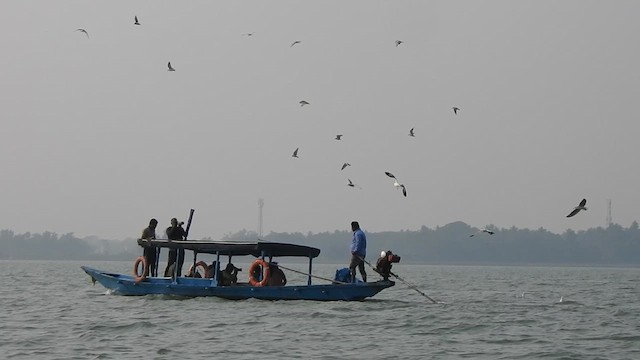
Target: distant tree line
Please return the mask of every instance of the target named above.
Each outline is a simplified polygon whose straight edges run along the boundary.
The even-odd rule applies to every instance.
[[[635,220],[628,229],[614,223],[606,228],[599,227],[576,232],[570,229],[561,234],[556,234],[541,228],[535,230],[512,228],[498,228],[492,225],[486,227],[495,234],[482,233],[470,238],[478,229],[461,222],[456,222],[432,229],[425,227],[415,231],[407,230],[392,232],[367,232],[368,244],[368,260],[375,261],[381,250],[390,250],[402,256],[402,263],[451,264],[569,265],[601,265],[634,266],[640,265],[640,228]],[[72,233],[61,235],[49,232],[17,234],[9,230],[1,230],[0,235],[0,260],[12,259],[57,260],[131,260],[142,253],[134,239],[117,240],[104,240],[94,237],[78,238]],[[317,233],[282,233],[272,232],[260,239],[265,241],[282,242],[313,246],[322,250],[318,261],[338,263],[348,262],[349,256],[348,251],[352,235],[349,230]],[[223,236],[224,241],[257,241],[257,232],[242,230]]]
[[[629,228],[625,228],[615,223],[606,228],[599,227],[577,232],[570,229],[561,234],[556,234],[541,228],[535,230],[512,228],[498,228],[492,224],[486,227],[493,235],[482,233],[470,238],[478,229],[461,222],[455,222],[433,229],[424,226],[418,231],[408,231],[368,233],[367,258],[371,261],[376,260],[381,250],[390,250],[402,256],[402,262],[436,264],[495,264],[548,265],[561,264],[584,265],[640,265],[640,232],[638,224],[635,220]],[[271,233],[264,237],[264,241],[287,242],[317,247],[322,250],[320,260],[330,262],[336,261],[343,262],[348,261],[349,257],[348,249],[352,234],[349,230],[318,233]],[[225,239],[256,240],[256,232],[243,230],[237,233],[225,235]]]

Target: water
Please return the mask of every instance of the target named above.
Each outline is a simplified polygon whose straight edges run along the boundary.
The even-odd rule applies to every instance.
[[[1,261],[0,289],[0,359],[185,359],[206,358],[253,359],[374,359],[388,358],[411,359],[640,359],[640,269],[630,268],[486,267],[459,266],[395,265],[393,271],[430,296],[447,304],[436,304],[401,283],[363,302],[264,301],[254,300],[233,301],[213,298],[171,298],[162,296],[128,297],[111,295],[98,284],[92,286],[89,278],[79,267],[83,264],[106,270],[130,273],[133,262],[35,262]],[[339,265],[316,264],[318,275],[332,277]],[[288,272],[290,282],[303,282],[301,276]],[[304,271],[307,265],[287,265]],[[246,269],[246,264],[236,264]]]

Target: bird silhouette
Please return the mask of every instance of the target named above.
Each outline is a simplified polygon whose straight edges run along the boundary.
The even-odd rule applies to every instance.
[[[571,213],[566,216],[567,218],[572,217],[582,210],[587,210],[586,206],[586,199],[583,199],[579,204],[579,205],[575,207]]]
[[[298,152],[299,148],[296,148],[293,153],[292,156],[292,157],[297,158],[298,158]]]
[[[354,188],[356,187],[360,189],[361,189],[361,186],[358,185],[353,183],[350,179],[348,179],[348,183],[347,186]]]
[[[336,134],[335,140],[341,140],[341,138],[343,135],[342,134],[338,134],[337,136]]]
[[[138,20],[137,16],[134,16],[134,25],[140,25],[139,21]]]
[[[342,166],[341,169],[341,171],[345,169],[347,167],[352,165],[350,164],[345,162]]]
[[[86,38],[89,38],[89,34],[88,33],[85,29],[79,28],[76,30],[74,31],[81,31],[79,32],[86,33],[84,34],[88,37]]]
[[[297,40],[293,42],[290,46],[291,47],[292,47],[297,44],[298,44],[302,42]]]
[[[299,103],[301,107],[307,105],[311,104],[310,103],[304,100],[300,100],[302,101],[299,101]]]
[[[414,130],[414,128],[411,128],[409,134],[409,136],[414,137],[415,137]]]
[[[168,71],[175,71],[175,70],[172,66],[170,62],[168,62]]]
[[[457,114],[457,113],[460,109],[457,107],[452,107],[452,108],[454,112],[454,114],[458,115]]]
[[[468,236],[472,237],[482,233],[486,233],[493,236],[494,232],[489,230],[485,228],[483,228],[479,230],[475,233]]]
[[[253,31],[252,33],[247,33],[241,34],[244,36],[249,36],[249,37],[254,35]]]
[[[395,46],[397,47],[405,41],[400,40],[396,40],[395,42]]]

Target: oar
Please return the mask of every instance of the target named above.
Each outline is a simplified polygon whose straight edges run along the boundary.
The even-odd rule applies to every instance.
[[[403,283],[408,287],[414,290],[420,294],[425,297],[433,303],[438,305],[438,302],[433,299],[413,285],[407,282],[394,273],[390,271],[389,272],[390,274]],[[367,264],[375,271],[379,273],[375,267],[370,263],[362,257],[358,257],[361,259]]]

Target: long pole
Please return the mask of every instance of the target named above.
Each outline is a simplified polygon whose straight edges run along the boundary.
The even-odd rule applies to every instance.
[[[176,249],[176,260],[174,272],[174,282],[177,281],[178,264],[182,264],[180,263],[184,261],[185,252],[184,254],[184,248],[180,247],[181,248]],[[195,210],[191,209],[187,224],[187,226],[185,230],[184,240],[186,240],[187,239],[190,228],[192,221],[193,215]],[[195,255],[194,257],[193,268],[195,272]]]
[[[410,284],[404,280],[394,273],[390,271],[389,273],[408,287],[414,290],[432,302],[432,303],[437,304],[438,302],[433,299],[423,292],[415,287],[414,285]],[[363,260],[363,261],[371,267],[374,271],[378,272],[376,268],[369,262],[363,258],[361,257],[359,258]]]
[[[187,226],[185,230],[185,240],[187,239],[189,232],[192,221],[193,215],[195,210],[191,208],[189,217],[188,219]]]

